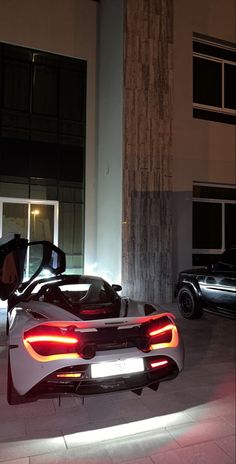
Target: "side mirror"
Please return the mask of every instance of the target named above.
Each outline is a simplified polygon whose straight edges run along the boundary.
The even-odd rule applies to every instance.
[[[114,291],[118,292],[122,290],[122,286],[117,284],[112,284],[112,287]]]

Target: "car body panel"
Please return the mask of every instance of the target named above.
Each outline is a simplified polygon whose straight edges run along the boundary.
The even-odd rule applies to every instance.
[[[105,327],[106,325],[120,327],[123,331],[125,326],[139,325],[147,321],[161,318],[164,314],[156,314],[152,316],[134,317],[119,318],[95,321],[75,321],[66,317],[62,320],[51,320],[40,325],[37,321],[32,321],[30,314],[27,314],[27,310],[20,308],[13,311],[11,318],[13,319],[10,331],[10,357],[14,387],[20,395],[26,394],[33,386],[55,370],[65,368],[69,365],[73,364],[73,366],[90,365],[98,363],[132,358],[149,357],[150,355],[167,356],[173,356],[180,372],[183,367],[183,345],[179,338],[178,331],[175,342],[172,348],[168,346],[164,346],[153,350],[149,353],[143,353],[136,347],[121,349],[119,350],[115,349],[107,351],[98,351],[94,357],[90,360],[72,356],[65,359],[55,359],[53,362],[41,361],[30,356],[25,347],[23,341],[23,337],[25,332],[33,327],[45,325],[57,325],[67,327],[72,325],[78,329],[78,332],[85,330]],[[167,314],[170,318],[174,317],[168,313]]]
[[[11,240],[10,246],[5,244],[0,249],[0,270],[4,268],[4,286],[0,287],[0,296],[8,297],[9,353],[8,384],[8,403],[13,404],[31,401],[47,396],[77,395],[81,396],[125,390],[140,392],[146,385],[156,390],[160,382],[174,378],[183,369],[184,357],[183,343],[172,314],[161,312],[157,306],[118,295],[117,291],[122,290],[121,286],[111,285],[98,276],[71,275],[62,274],[65,264],[63,252],[48,242],[42,242],[42,256],[39,260],[41,271],[49,268],[55,277],[39,278],[39,270],[27,282],[23,282],[23,262],[28,247],[35,244],[17,237]],[[11,269],[17,269],[20,265],[21,272],[12,272]],[[101,372],[97,375],[93,371],[95,366]]]
[[[180,272],[177,284],[175,290],[175,296],[177,297],[181,289],[187,286],[187,287],[191,288],[194,294],[204,309],[207,309],[226,316],[236,318],[236,250],[234,247],[233,249],[227,250],[216,264],[205,268],[200,268],[190,269]]]

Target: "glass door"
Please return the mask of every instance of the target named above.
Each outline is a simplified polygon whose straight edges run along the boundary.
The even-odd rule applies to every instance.
[[[29,242],[46,240],[58,245],[58,202],[54,201],[27,200],[10,198],[0,198],[0,235],[1,237],[11,233],[20,234],[23,238],[27,238]],[[39,261],[41,258],[41,248],[37,251],[37,246],[33,246],[27,257],[27,264],[25,272],[25,279],[29,278],[34,273]]]
[[[28,205],[23,203],[6,202],[2,202],[2,224],[1,237],[12,233],[20,234],[24,238],[28,238]]]

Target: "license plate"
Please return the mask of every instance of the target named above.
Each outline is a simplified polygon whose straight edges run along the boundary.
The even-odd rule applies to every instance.
[[[91,365],[91,378],[98,378],[114,376],[133,373],[142,372],[144,371],[144,365],[143,358],[134,358],[132,359],[128,359],[108,362],[104,362],[96,364]]]

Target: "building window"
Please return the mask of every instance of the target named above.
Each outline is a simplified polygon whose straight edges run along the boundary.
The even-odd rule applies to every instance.
[[[193,187],[193,223],[193,265],[204,265],[217,260],[219,255],[226,249],[236,245],[236,188],[233,186],[220,186],[216,185],[195,183]]]
[[[84,258],[84,223],[85,201],[85,150],[86,128],[86,95],[87,65],[86,61],[4,43],[0,43],[0,198],[12,197],[34,201],[37,200],[58,202],[59,228],[58,244],[66,254],[67,262],[67,273],[82,273]],[[40,226],[40,215],[35,222]]]
[[[193,116],[197,118],[212,120],[232,124],[236,124],[236,88],[235,84],[236,80],[236,48],[235,44],[231,44],[201,35],[194,34],[193,41]]]

